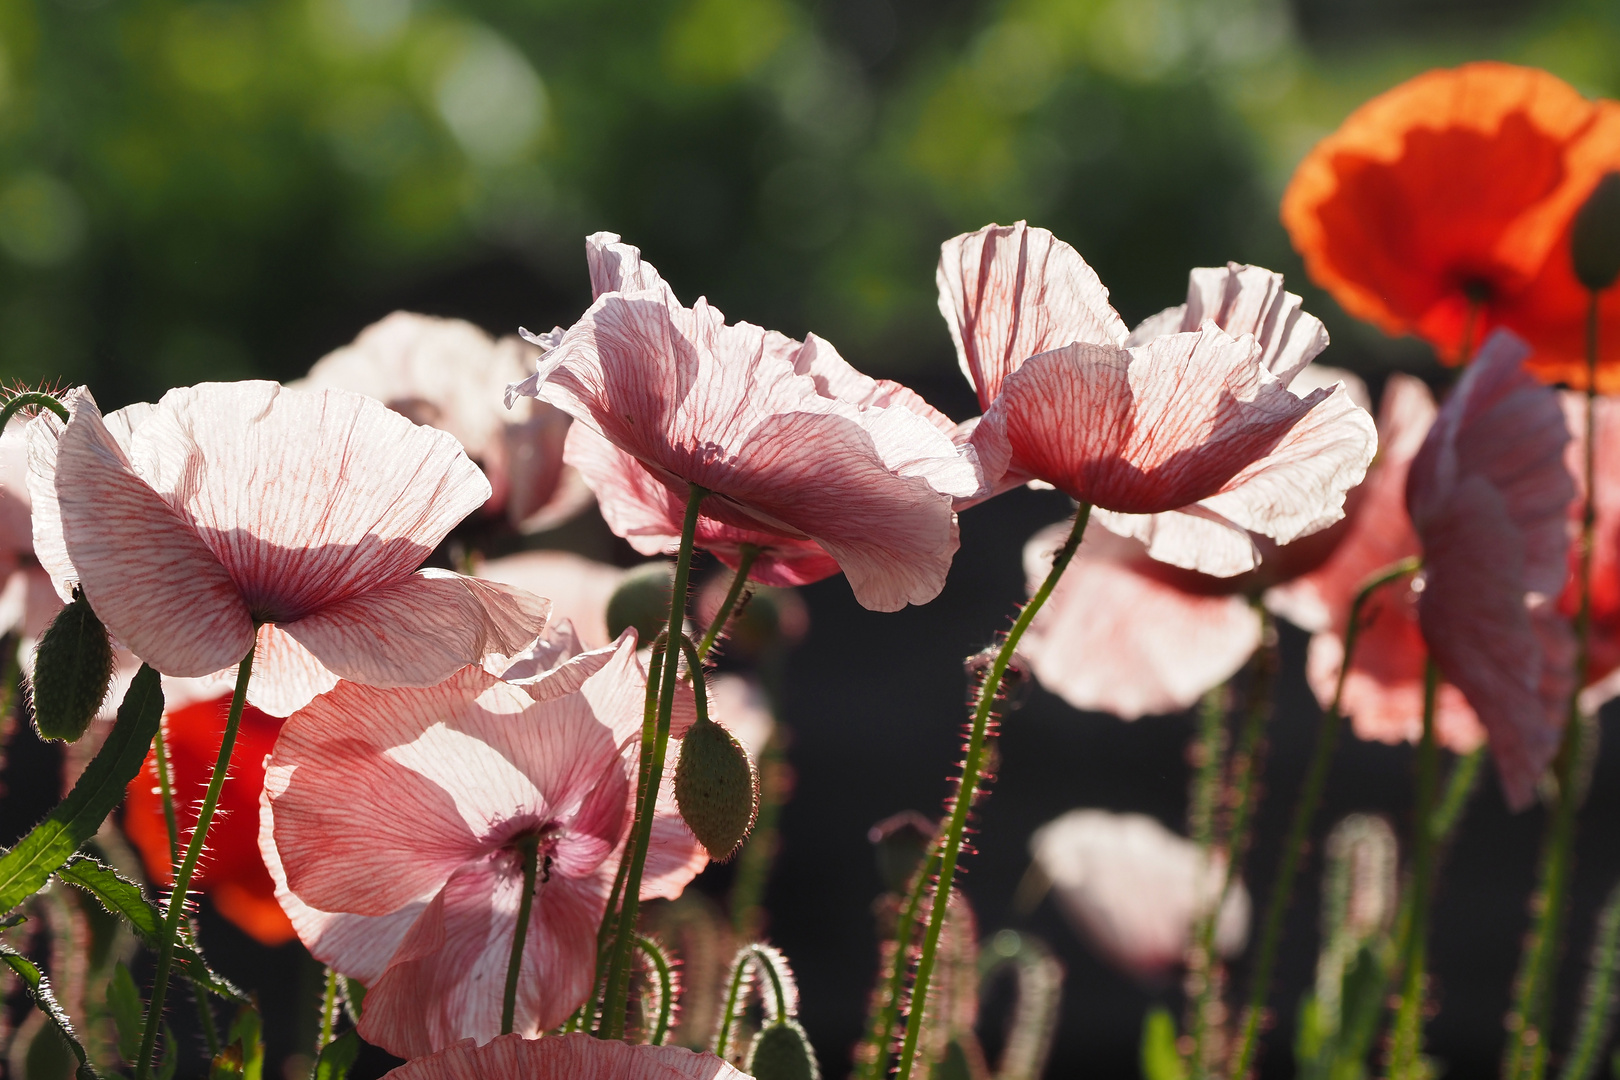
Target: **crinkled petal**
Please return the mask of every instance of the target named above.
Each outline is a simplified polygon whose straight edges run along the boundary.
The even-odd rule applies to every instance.
[[[632,293],[655,293],[665,296],[669,305],[678,306],[674,293],[651,264],[643,261],[639,247],[622,243],[619,234],[604,231],[591,234],[586,240],[586,250],[593,300],[609,292]]]
[[[548,601],[512,587],[429,568],[392,585],[377,588],[329,606],[308,617],[281,624],[281,629],[336,675],[375,686],[432,686],[467,664],[481,664],[488,655],[513,656],[532,643],[544,627],[550,606]]]
[[[393,1080],[748,1080],[740,1071],[710,1053],[697,1053],[680,1046],[635,1044],[600,1039],[578,1032],[536,1040],[515,1033],[498,1037],[483,1047],[469,1039],[428,1057],[416,1058],[387,1075]]]
[[[298,641],[279,627],[269,624],[259,627],[252,673],[247,696],[250,704],[273,716],[284,717],[291,715],[319,695],[332,689],[338,682],[338,676],[323,665]]]
[[[991,225],[973,233],[960,235],[944,243],[936,275],[940,308],[955,343],[961,368],[978,393],[981,409],[987,409],[999,394],[1002,381],[1028,357],[1076,342],[1119,345],[1128,337],[1128,329],[1108,301],[1108,289],[1074,249],[1045,230],[1020,222],[1008,227]]]
[[[626,573],[623,569],[568,552],[547,550],[524,552],[480,563],[475,574],[481,579],[503,583],[549,599],[551,603],[550,623],[568,620],[588,648],[596,648],[610,643],[605,616],[607,604]]]

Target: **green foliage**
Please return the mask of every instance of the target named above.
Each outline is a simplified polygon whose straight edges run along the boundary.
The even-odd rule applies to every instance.
[[[225,1046],[213,1060],[210,1067],[210,1080],[263,1080],[264,1050],[260,1015],[253,1005],[247,1004],[240,1007],[228,1031]]]
[[[1177,1048],[1177,1025],[1169,1010],[1162,1006],[1154,1006],[1144,1016],[1140,1048],[1140,1062],[1143,1080],[1186,1080],[1187,1074],[1186,1064]]]
[[[315,1065],[312,1080],[345,1080],[358,1057],[361,1043],[355,1031],[349,1030],[331,1041],[321,1050]]]
[[[162,716],[163,700],[160,677],[155,670],[144,664],[135,676],[118,711],[117,720],[105,744],[81,775],[71,792],[47,817],[0,858],[0,911],[9,911],[44,886],[50,875],[63,865],[96,831],[122,798],[127,785],[139,773]]]
[[[138,885],[120,876],[110,868],[87,856],[79,856],[71,859],[56,872],[60,879],[93,895],[108,912],[123,917],[149,947],[157,949],[163,916],[158,907],[144,896]],[[198,950],[184,940],[177,943],[175,958],[181,972],[197,986],[226,1000],[246,1005],[250,1000],[244,992],[211,970]]]
[[[0,961],[21,978],[30,996],[39,1010],[45,1015],[59,1035],[65,1040],[78,1063],[76,1074],[77,1080],[97,1080],[97,1075],[70,1019],[53,994],[48,979],[33,962],[7,945],[0,944]]]
[[[110,637],[81,589],[75,588],[72,600],[57,613],[40,640],[35,656],[31,698],[36,729],[42,739],[74,742],[83,736],[105,700],[113,676],[114,660]]]
[[[107,987],[107,1006],[115,1024],[119,1055],[126,1062],[135,1062],[139,1050],[144,1013],[144,1007],[140,992],[127,966],[120,961],[116,966]]]

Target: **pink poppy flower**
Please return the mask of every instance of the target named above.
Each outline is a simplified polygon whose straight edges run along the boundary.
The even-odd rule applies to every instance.
[[[1220,896],[1226,874],[1224,859],[1208,859],[1192,841],[1175,834],[1150,816],[1075,809],[1037,829],[1029,841],[1031,854],[1073,926],[1109,962],[1137,978],[1152,979],[1185,960],[1195,922],[1207,914]],[[1227,958],[1241,953],[1247,939],[1251,901],[1240,880],[1223,897],[1216,923],[1216,949]]]
[[[386,1074],[392,1080],[746,1080],[745,1074],[713,1054],[695,1052],[683,1047],[642,1045],[595,1038],[578,1032],[536,1040],[514,1035],[501,1036],[480,1047],[470,1038],[428,1056],[411,1061]]]
[[[593,488],[609,525],[645,555],[669,552],[678,538],[689,482],[707,488],[696,543],[735,567],[745,542],[762,550],[750,576],[768,584],[801,584],[844,571],[859,602],[874,610],[893,610],[937,596],[958,543],[951,500],[979,490],[977,463],[950,440],[951,422],[903,387],[873,381],[857,373],[824,341],[812,335],[803,343],[747,323],[728,324],[704,299],[683,308],[637,251],[601,233],[587,243],[597,301],[542,359],[536,375],[511,389],[510,396],[538,396],[575,416],[564,454]]]
[[[1444,404],[1409,470],[1406,505],[1424,550],[1423,586],[1418,598],[1418,618],[1425,642],[1445,678],[1462,690],[1484,725],[1509,804],[1519,809],[1533,800],[1535,785],[1557,750],[1573,683],[1573,636],[1553,602],[1566,582],[1570,536],[1569,506],[1576,492],[1564,459],[1569,436],[1558,396],[1522,368],[1530,349],[1507,331],[1498,331],[1485,343]]]
[[[525,834],[541,836],[542,870],[528,930],[516,1010],[517,1032],[533,1036],[562,1022],[590,993],[594,980],[596,931],[605,908],[632,811],[644,687],[632,633],[614,647],[583,654],[551,656],[549,668],[518,685],[469,666],[434,688],[381,690],[345,682],[288,719],[267,765],[258,843],[282,906],[310,953],[369,988],[359,1034],[401,1057],[421,1056],[468,1037],[487,1042],[498,1033],[505,979],[522,889],[516,844]],[[655,820],[642,896],[676,897],[707,860],[664,789]]]
[[[1406,510],[1405,493],[1409,468],[1433,423],[1436,407],[1426,385],[1411,376],[1395,374],[1387,382],[1379,418],[1380,454],[1359,491],[1359,504],[1341,543],[1321,566],[1268,592],[1267,605],[1274,612],[1313,634],[1307,653],[1307,679],[1323,708],[1331,704],[1343,662],[1344,638],[1354,597],[1369,577],[1422,550]],[[1358,738],[1389,743],[1417,741],[1421,737],[1424,663],[1428,654],[1417,621],[1417,593],[1409,580],[1385,585],[1366,605],[1354,663],[1345,681],[1341,707]],[[1436,732],[1441,744],[1460,754],[1476,749],[1486,737],[1471,706],[1457,687],[1442,682],[1437,695]]]
[[[1094,506],[1093,517],[1113,531],[1143,540],[1154,559],[1221,577],[1252,570],[1261,561],[1251,533],[1285,544],[1342,518],[1345,493],[1359,482],[1377,447],[1372,422],[1342,389],[1320,389],[1302,398],[1288,392],[1288,382],[1326,342],[1320,326],[1268,270],[1233,265],[1194,273],[1186,306],[1153,318],[1133,336],[1108,304],[1106,291],[1078,254],[1046,232],[1019,224],[959,236],[943,245],[939,274],[940,304],[986,411],[971,434],[990,492],[1038,479]]]
[[[569,620],[586,648],[600,648],[612,643],[606,621],[606,609],[609,601],[626,574],[627,570],[564,551],[534,550],[482,562],[476,567],[476,577],[501,583],[550,599],[552,621]]]
[[[484,510],[505,516],[520,531],[537,532],[557,526],[588,506],[592,497],[577,472],[562,461],[562,447],[571,418],[543,402],[530,399],[504,411],[501,406],[505,387],[531,371],[539,351],[513,335],[497,341],[471,322],[397,311],[363,330],[353,343],[325,355],[295,387],[342,389],[374,397],[416,422],[451,433],[482,468],[493,489]]]
[[[1094,525],[1019,646],[1041,685],[1077,708],[1109,712],[1125,720],[1184,709],[1238,672],[1260,644],[1261,622],[1253,602],[1278,584],[1313,570],[1332,554],[1360,510],[1359,488],[1346,499],[1347,520],[1281,547],[1257,537],[1264,559],[1258,570],[1232,577],[1213,577],[1152,560],[1143,544]],[[1063,523],[1039,531],[1024,548],[1025,570],[1031,593],[1044,579],[1069,527]],[[1366,402],[1366,389],[1354,375],[1312,363],[1290,385],[1295,394],[1342,382],[1357,404]]]
[[[291,390],[265,381],[172,389],[157,405],[134,405],[103,418],[87,390],[68,393],[69,423],[42,414],[28,428],[35,549],[63,599],[78,582],[114,638],[164,674],[197,678],[237,664],[258,639],[249,701],[271,715],[286,715],[342,678],[377,686],[429,686],[491,653],[512,654],[530,643],[545,624],[547,601],[507,587],[419,566],[454,524],[486,500],[490,487],[451,435],[416,425],[369,398],[344,392]]]

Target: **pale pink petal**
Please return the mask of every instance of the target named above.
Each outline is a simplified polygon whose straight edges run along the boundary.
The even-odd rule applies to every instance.
[[[376,588],[325,607],[310,616],[281,624],[281,628],[337,676],[377,686],[432,686],[467,664],[481,664],[488,655],[513,656],[533,642],[545,625],[550,603],[516,588],[428,568],[397,583]]]
[[[266,382],[204,384],[170,391],[132,435],[130,455],[135,471],[189,521],[230,574],[253,613],[264,621],[289,622],[378,586],[406,579],[452,527],[491,495],[489,485],[450,434],[415,425],[371,398],[336,390],[301,391]]]
[[[769,701],[762,686],[755,679],[732,673],[723,673],[707,677],[710,716],[734,735],[742,744],[752,760],[758,762],[776,726]]]
[[[249,703],[272,716],[283,717],[290,716],[319,695],[333,689],[339,677],[323,665],[293,637],[278,626],[267,624],[258,629],[253,669],[247,695]],[[234,682],[234,672],[227,672],[228,677]]]
[[[1110,712],[1125,720],[1184,709],[1237,672],[1260,644],[1260,619],[1245,596],[1238,595],[1199,595],[1150,576],[1151,561],[1140,547],[1093,527],[1018,648],[1042,685],[1077,708]],[[1031,592],[1046,578],[1054,552],[1070,530],[1066,523],[1041,530],[1026,544],[1024,555],[1026,576]]]
[[[603,231],[592,234],[586,239],[586,250],[593,300],[609,292],[632,293],[655,293],[665,297],[670,305],[679,306],[673,292],[650,263],[643,262],[639,248],[621,242],[618,234]]]
[[[481,1048],[469,1039],[427,1057],[417,1058],[387,1074],[391,1080],[746,1080],[743,1073],[712,1054],[695,1052],[676,1045],[657,1046],[602,1040],[587,1034],[577,1033],[530,1040],[516,1033],[498,1037]]]
[[[927,403],[919,394],[902,384],[889,380],[874,380],[851,366],[829,342],[811,333],[793,355],[794,370],[799,374],[812,376],[817,390],[824,397],[835,398],[860,406],[890,407],[897,406],[920,417],[948,437],[954,435],[956,424],[947,416]]]
[[[962,370],[977,390],[981,408],[987,410],[1000,392],[1002,381],[1028,357],[1076,342],[1119,345],[1128,337],[1128,329],[1108,302],[1108,291],[1076,251],[1045,230],[1018,223],[1008,227],[992,225],[944,242],[936,275],[940,308],[955,343]]]
[[[33,547],[31,505],[29,493],[29,459],[27,427],[30,421],[18,415],[10,421],[0,437],[0,551],[15,552],[31,552]]]
[[[1257,569],[1263,557],[1249,531],[1222,517],[1199,502],[1181,509],[1153,514],[1129,514],[1096,507],[1091,512],[1092,520],[1118,535],[1139,541],[1153,560],[1216,577],[1233,577]]]
[[[109,632],[165,675],[204,676],[241,660],[253,642],[253,620],[229,573],[189,524],[137,474],[104,423],[91,396],[83,392],[69,402],[72,418],[64,430],[54,416],[37,418],[30,426],[30,482],[36,513],[36,546],[61,595],[71,595],[70,582],[77,579]]]
[[[1075,810],[1037,829],[1030,839],[1030,851],[1071,922],[1105,958],[1134,976],[1151,977],[1181,962],[1187,954],[1194,922],[1214,907],[1225,877],[1225,864],[1209,860],[1196,844],[1171,832],[1153,818],[1138,814],[1117,814],[1099,810]],[[1215,935],[1218,951],[1227,958],[1240,953],[1246,941],[1251,904],[1241,880],[1221,900]]]
[[[1303,311],[1301,297],[1283,290],[1283,276],[1257,266],[1229,263],[1224,267],[1198,268],[1190,271],[1187,303],[1147,319],[1132,332],[1126,346],[1143,345],[1164,334],[1198,330],[1205,320],[1213,321],[1232,337],[1251,335],[1261,345],[1261,364],[1287,386],[1328,344],[1328,334],[1319,320]]]
[[[565,620],[548,630],[535,646],[518,657],[501,675],[503,681],[522,687],[535,701],[544,701],[580,690],[589,678],[605,667],[625,648],[634,651],[634,629],[627,629],[617,643],[592,650],[586,650]]]
[[[476,573],[479,578],[513,586],[551,601],[551,622],[569,620],[587,648],[597,648],[611,643],[605,619],[607,603],[627,572],[623,569],[563,551],[526,551],[479,564]]]

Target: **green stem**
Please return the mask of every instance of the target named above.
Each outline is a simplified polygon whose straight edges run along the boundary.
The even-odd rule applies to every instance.
[[[1578,1021],[1575,1041],[1560,1073],[1560,1080],[1589,1080],[1596,1072],[1613,1027],[1616,991],[1616,969],[1620,962],[1620,886],[1611,891],[1599,914],[1582,1008]]]
[[[636,946],[651,962],[658,980],[660,994],[658,1012],[647,1042],[651,1045],[663,1045],[669,1029],[672,1013],[674,990],[672,969],[670,962],[656,942],[639,934],[636,939]]]
[[[1591,608],[1591,570],[1595,531],[1596,386],[1599,322],[1598,292],[1591,291],[1588,313],[1583,515],[1580,542],[1580,602],[1574,628],[1576,640],[1575,681],[1566,716],[1565,729],[1556,765],[1557,799],[1543,844],[1536,894],[1531,906],[1536,918],[1520,964],[1512,1011],[1504,1080],[1541,1080],[1547,1062],[1546,1029],[1552,1010],[1553,982],[1560,950],[1579,804],[1583,730],[1579,700],[1588,673]]]
[[[1411,906],[1400,951],[1403,986],[1393,1030],[1388,1070],[1391,1080],[1416,1080],[1420,1075],[1423,1014],[1425,999],[1427,933],[1432,894],[1434,843],[1434,815],[1438,777],[1439,750],[1435,732],[1435,706],[1440,677],[1438,667],[1430,657],[1425,664],[1423,727],[1417,762],[1416,795],[1413,829],[1413,863],[1410,884]]]
[[[1222,787],[1227,693],[1223,684],[1206,691],[1200,710],[1198,749],[1201,758],[1195,782],[1190,819],[1190,830],[1207,867],[1212,863],[1216,829],[1215,824]],[[1208,1047],[1209,1015],[1215,984],[1215,963],[1212,954],[1214,915],[1198,917],[1194,930],[1195,947],[1189,965],[1191,1028],[1193,1047],[1189,1063],[1192,1080],[1202,1080],[1209,1075]]]
[[[786,794],[784,742],[784,729],[778,722],[761,753],[758,767],[760,778],[760,802],[754,829],[737,861],[737,869],[729,899],[733,930],[744,938],[757,937],[761,924],[762,901],[778,847],[778,822]]]
[[[177,819],[173,797],[171,772],[166,750],[166,736],[165,725],[161,720],[154,741],[154,748],[159,781],[160,796],[166,824],[171,858],[171,867],[177,866],[180,860]]]
[[[713,1052],[715,1056],[725,1060],[732,1027],[739,1012],[743,988],[751,958],[750,952],[745,949],[735,960]]]
[[[338,973],[333,969],[327,966],[324,992],[322,998],[320,1027],[315,1050],[317,1059],[327,1045],[332,1041],[338,1004],[337,998],[338,990]]]
[[[1430,820],[1430,829],[1433,842],[1437,847],[1446,843],[1461,817],[1463,811],[1477,786],[1480,774],[1480,767],[1485,757],[1486,747],[1482,746],[1458,758],[1448,777],[1446,788]]]
[[[30,407],[45,408],[56,414],[64,423],[70,421],[70,414],[64,405],[53,395],[41,392],[31,391],[16,394],[6,400],[0,408],[0,431],[4,430],[12,417],[21,409]]]
[[[697,648],[699,659],[706,657],[728,621],[747,583],[749,572],[761,549],[754,545],[745,543],[740,546],[739,562],[728,591]]]
[[[522,861],[523,889],[510,955],[503,996],[501,1034],[511,1034],[514,1030],[517,991],[538,873],[538,853],[540,838],[537,834],[528,834],[520,839],[518,846]]]
[[[985,757],[990,718],[999,695],[1003,676],[1025,631],[1050,595],[1081,542],[1090,514],[1090,503],[1080,503],[1070,535],[1054,557],[1049,573],[1019,614],[998,651],[979,691],[960,780],[943,834],[940,857],[940,869],[914,981],[898,1072],[899,1080],[910,1080],[926,1009],[927,995],[968,819],[974,804]]]
[[[878,1005],[874,1011],[865,1042],[867,1048],[857,1069],[858,1080],[878,1080],[888,1074],[892,1030],[898,1018],[899,1004],[910,962],[912,944],[921,907],[929,883],[938,874],[940,859],[937,849],[931,851],[918,867],[897,923],[894,949],[889,973]]]
[[[228,770],[242,714],[255,651],[251,648],[241,662],[218,755],[191,839],[176,874],[164,916],[151,997],[137,1059],[136,1079],[145,1080],[150,1076],[157,1037],[162,1024],[162,1015],[181,922],[185,913],[187,890],[200,857]]]
[[[1332,701],[1322,715],[1317,734],[1315,749],[1302,787],[1294,807],[1277,874],[1270,889],[1237,1053],[1230,1075],[1234,1080],[1245,1080],[1257,1054],[1259,1033],[1281,935],[1301,857],[1319,806],[1342,720],[1342,699],[1347,677],[1352,665],[1365,605],[1376,590],[1419,569],[1419,561],[1414,557],[1403,560],[1376,575],[1361,587],[1351,606],[1345,634],[1344,653]]]
[[[681,650],[674,647],[666,648],[660,682],[656,726],[650,757],[645,757],[631,837],[623,858],[630,860],[622,897],[617,934],[610,957],[599,1035],[607,1039],[621,1038],[625,1021],[630,965],[639,908],[639,891],[666,754]],[[700,504],[708,492],[696,484],[691,484],[673,581],[667,633],[674,640],[681,632]],[[694,679],[701,679],[701,672],[694,672]]]

